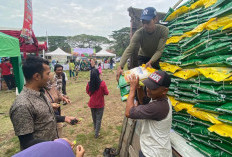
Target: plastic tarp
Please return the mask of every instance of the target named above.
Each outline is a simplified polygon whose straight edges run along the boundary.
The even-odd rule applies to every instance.
[[[19,49],[19,43],[18,39],[5,34],[0,32],[0,57],[5,57],[9,56],[13,57],[20,56]]]
[[[22,63],[21,58],[19,45],[19,41],[18,39],[5,34],[0,32],[0,57],[11,57],[11,61],[13,66],[13,69],[15,77],[15,81],[18,88],[19,94],[23,88],[24,82],[24,78],[22,68]]]
[[[186,143],[187,141],[175,132],[172,130],[170,134],[170,138],[172,146],[181,156],[190,157],[203,157],[205,156],[201,154],[192,147],[190,146]]]

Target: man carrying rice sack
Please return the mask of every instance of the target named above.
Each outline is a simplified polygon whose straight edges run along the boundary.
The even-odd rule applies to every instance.
[[[138,76],[132,75],[130,79],[130,92],[127,101],[125,115],[130,118],[135,119],[141,119],[141,125],[140,144],[141,148],[140,153],[140,157],[171,157],[172,153],[170,139],[170,133],[172,121],[172,107],[170,101],[166,95],[168,91],[171,81],[170,76],[166,72],[162,71],[156,71],[149,76],[145,81],[143,81],[144,85],[146,86],[147,96],[145,94],[142,87],[139,87],[139,80]],[[137,107],[134,102],[136,89],[138,92],[139,105]],[[151,100],[149,103],[144,103],[145,98],[150,96]]]

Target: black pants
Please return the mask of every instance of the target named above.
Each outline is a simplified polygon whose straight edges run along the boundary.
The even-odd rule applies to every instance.
[[[139,157],[145,157],[141,150],[139,152]]]
[[[150,57],[142,56],[138,56],[138,64],[140,65],[145,64],[150,61],[151,58]],[[160,68],[159,64],[160,60],[159,58],[156,62],[152,63],[152,65],[151,66],[156,69],[159,70]]]
[[[101,122],[104,110],[104,106],[103,108],[91,108],[92,117],[94,125],[95,135],[95,137],[98,137],[101,125]]]
[[[12,74],[8,75],[3,75],[3,77],[6,83],[9,90],[10,90],[15,87],[15,85],[14,78]]]
[[[95,69],[95,66],[90,66],[90,70]]]
[[[62,78],[62,94],[67,95],[66,90],[66,83],[65,76],[64,72],[61,74]]]

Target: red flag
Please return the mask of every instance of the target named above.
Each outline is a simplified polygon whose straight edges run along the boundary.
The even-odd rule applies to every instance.
[[[24,39],[25,38],[26,43],[30,43],[31,44],[33,43],[32,36],[32,31],[33,17],[32,12],[33,14],[32,9],[32,0],[25,0],[24,11],[24,21],[22,30],[21,35]]]

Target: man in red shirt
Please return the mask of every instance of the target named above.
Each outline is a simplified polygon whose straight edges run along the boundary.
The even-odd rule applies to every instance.
[[[12,64],[8,61],[10,60],[6,58],[4,59],[3,59],[1,64],[0,65],[0,71],[2,74],[3,78],[5,81],[9,90],[10,90],[15,87],[14,79],[12,74],[11,71],[13,69]]]

